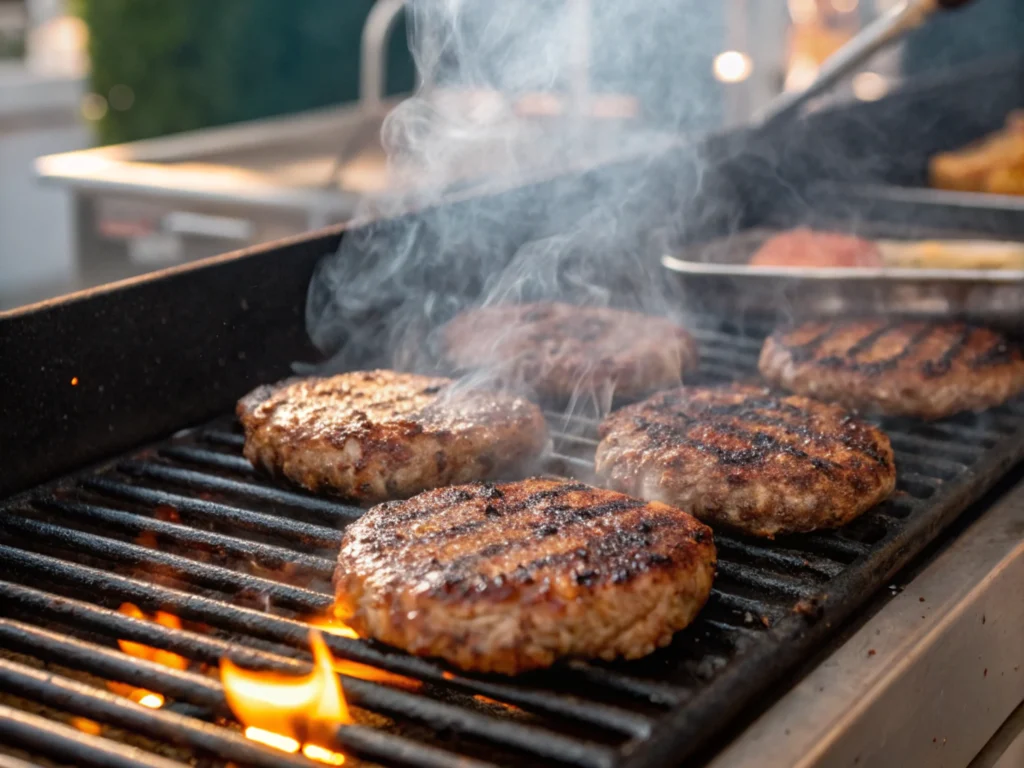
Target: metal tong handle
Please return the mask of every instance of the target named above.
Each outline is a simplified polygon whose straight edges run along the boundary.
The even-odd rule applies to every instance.
[[[904,0],[870,24],[824,62],[816,78],[806,89],[782,94],[772,102],[760,120],[761,127],[766,127],[791,117],[809,101],[829,89],[839,81],[856,70],[878,52],[899,40],[910,31],[920,26],[937,11],[965,5],[971,0]]]

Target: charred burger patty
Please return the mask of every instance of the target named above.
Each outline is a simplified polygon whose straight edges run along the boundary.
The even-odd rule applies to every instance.
[[[255,465],[314,491],[329,490],[357,500],[372,502],[406,497],[429,488],[499,476],[528,464],[546,445],[546,426],[540,409],[526,400],[489,392],[453,390],[449,379],[379,370],[347,373],[327,378],[303,379],[257,389],[239,402],[237,413],[245,432],[244,455]]]
[[[724,525],[758,537],[842,526],[887,497],[894,489],[896,475],[890,441],[880,430],[845,413],[839,407],[796,396],[777,398],[760,388],[735,386],[723,388],[682,388],[663,393],[610,414],[600,426],[601,441],[596,452],[596,472],[611,488],[684,508],[711,525]]]
[[[547,666],[564,657],[637,658],[669,643],[673,633],[689,624],[709,597],[716,559],[711,530],[679,509],[578,483],[547,479],[534,479],[504,484],[477,484],[431,490],[408,500],[377,505],[344,532],[335,579],[339,609],[354,630],[417,655],[439,657],[463,669],[510,674]]]
[[[633,398],[680,383],[682,374],[697,367],[697,345],[688,332],[668,320],[627,311],[553,303],[536,303],[520,305],[500,305],[466,311],[449,322],[442,332],[443,356],[458,371],[485,370],[507,386],[525,385],[546,401],[564,401],[583,391],[624,398]]]
[[[758,366],[766,379],[791,391],[861,409],[933,419],[968,410],[980,410],[1000,404],[1024,389],[1024,362],[1021,352],[995,331],[957,322],[864,319],[829,322],[811,322],[774,333],[765,343]]]

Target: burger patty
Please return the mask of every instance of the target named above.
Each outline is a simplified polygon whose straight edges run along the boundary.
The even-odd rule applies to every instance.
[[[374,502],[410,496],[427,488],[500,476],[528,464],[544,449],[548,438],[542,412],[527,400],[496,393],[453,389],[451,380],[382,370],[347,373],[331,377],[295,380],[255,390],[238,403],[237,414],[245,430],[244,454],[253,464],[314,491],[329,490],[359,501]]]
[[[462,669],[510,674],[548,666],[563,657],[639,658],[670,642],[673,633],[688,625],[708,599],[717,560],[711,530],[689,515],[661,503],[636,500],[619,493],[556,479],[532,479],[504,484],[474,484],[427,491],[411,499],[377,505],[344,532],[335,578],[338,611],[357,632],[421,656],[439,657]]]
[[[723,525],[758,537],[842,526],[886,498],[894,489],[896,476],[893,454],[888,438],[878,429],[847,414],[839,407],[796,396],[778,398],[761,388],[736,386],[721,388],[682,388],[658,394],[645,401],[614,412],[603,421],[595,460],[597,473],[611,488],[684,508],[711,525]]]
[[[765,343],[758,363],[764,378],[791,391],[864,410],[934,419],[967,410],[980,410],[1000,404],[1024,389],[1024,361],[1020,351],[995,331],[955,322],[874,319],[808,322],[789,330],[776,331]]]
[[[683,373],[695,369],[698,359],[697,344],[689,333],[668,320],[628,311],[554,303],[534,303],[521,305],[501,305],[470,310],[454,318],[442,331],[443,357],[458,372],[481,370],[507,387],[526,387],[543,400],[563,402],[580,393],[595,393],[603,397],[635,398],[666,387],[679,385]]]

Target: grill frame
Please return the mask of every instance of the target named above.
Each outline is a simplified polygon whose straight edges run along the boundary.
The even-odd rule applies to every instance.
[[[268,484],[235,458],[241,441],[219,420],[14,497],[0,507],[0,606],[19,608],[19,620],[0,619],[0,648],[25,651],[130,677],[132,685],[213,705],[219,687],[109,651],[99,662],[87,642],[19,626],[25,616],[62,616],[60,623],[112,638],[130,629],[130,639],[210,662],[223,653],[244,664],[305,671],[306,626],[285,616],[274,618],[245,607],[233,608],[213,598],[185,598],[173,592],[191,578],[190,590],[272,590],[280,606],[314,614],[330,605],[330,595],[296,586],[276,586],[245,573],[221,573],[221,567],[121,540],[147,530],[203,551],[219,549],[233,557],[253,557],[273,569],[300,546],[327,548],[339,535],[332,525],[352,521],[358,513],[353,508]],[[410,718],[537,759],[589,767],[650,766],[680,761],[729,724],[740,711],[821,645],[854,611],[1024,455],[1024,403],[1015,403],[982,418],[959,418],[928,427],[901,420],[916,433],[893,432],[899,470],[905,447],[920,452],[959,439],[961,446],[986,444],[965,471],[958,458],[912,458],[912,466],[951,480],[939,483],[922,471],[900,472],[899,487],[915,487],[930,498],[891,505],[905,517],[886,517],[891,528],[871,546],[831,534],[810,534],[811,553],[793,552],[791,539],[766,544],[719,533],[720,577],[782,596],[761,601],[716,590],[716,598],[729,610],[749,609],[772,616],[771,627],[746,630],[751,647],[715,674],[714,682],[689,693],[681,685],[630,676],[629,667],[575,664],[566,673],[581,686],[602,689],[594,701],[506,681],[459,675],[447,680],[440,665],[333,635],[327,641],[335,655],[426,681],[428,685],[514,704],[541,716],[540,725],[510,722],[456,703],[343,676],[343,684],[353,704]],[[360,726],[339,729],[339,746],[358,756],[407,765],[442,765],[454,755],[429,743]],[[240,646],[218,639],[212,642],[76,600],[86,578],[97,595],[109,590],[149,611],[158,608],[249,636]],[[694,330],[709,355],[704,376],[708,383],[739,378],[753,370],[758,342],[746,328]],[[148,586],[127,576],[72,565],[65,555],[38,553],[24,541],[39,535],[79,553],[143,566],[156,586]],[[62,700],[42,682],[0,660],[0,680],[50,701]],[[566,735],[544,718],[618,732],[617,747]],[[101,700],[81,699],[75,711],[118,706],[139,723],[151,712],[101,690]],[[556,438],[555,464],[575,463],[590,448],[585,437]],[[187,519],[148,526],[136,517],[145,504],[170,504]],[[236,749],[235,740],[189,729],[182,738],[192,747]],[[312,550],[295,559],[307,575],[325,579],[333,561]],[[711,628],[744,634],[740,626],[704,616],[691,634]],[[38,516],[54,515],[48,523],[32,522],[14,510],[39,497]],[[72,580],[71,596],[56,603],[44,592],[65,579]],[[52,501],[54,487],[86,487],[79,500]],[[831,546],[836,559],[869,552],[868,558],[841,568],[824,553]],[[816,570],[816,578],[802,582],[785,574],[790,567]],[[261,511],[268,504],[287,505],[297,519]],[[160,569],[173,568],[178,586],[160,586]],[[228,514],[246,498],[260,498],[244,515]],[[644,713],[624,703],[644,698],[651,704]],[[210,531],[195,523],[200,519],[217,523]],[[229,527],[257,540],[226,534]],[[84,532],[67,533],[60,521]],[[761,572],[751,561],[769,560]],[[960,447],[960,460],[975,449]]]

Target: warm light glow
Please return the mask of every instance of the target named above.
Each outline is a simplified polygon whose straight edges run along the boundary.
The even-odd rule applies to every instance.
[[[319,617],[308,620],[309,624],[327,633],[352,639],[359,639],[359,634],[347,624],[339,618],[333,617]]]
[[[75,728],[84,733],[95,736],[101,735],[102,727],[98,722],[85,718],[75,716],[70,719],[70,724]]]
[[[162,707],[165,701],[164,697],[160,694],[140,691],[143,695],[137,698],[137,703],[145,707],[153,709],[158,709]],[[136,698],[133,695],[133,700]]]
[[[818,9],[815,0],[788,0],[788,9],[790,17],[793,23],[801,25],[813,23],[818,18]]]
[[[118,639],[118,644],[123,652],[134,657],[151,661],[174,669],[185,670],[189,667],[189,660],[177,654],[130,641]],[[133,618],[151,621],[166,627],[180,630],[182,626],[179,618],[163,611],[157,611],[152,617],[148,616],[136,606],[130,603],[123,603],[118,611]]]
[[[244,735],[251,740],[288,753],[294,753],[298,751],[300,746],[298,741],[289,737],[280,735],[274,732],[250,726],[245,729]]]
[[[752,59],[746,54],[739,51],[725,51],[715,57],[713,65],[714,75],[719,81],[727,83],[737,83],[746,80],[751,74],[753,67]]]
[[[77,386],[79,382],[79,380],[77,376],[71,378],[71,386]]]
[[[126,640],[118,639],[118,645],[125,654],[159,664],[173,669],[186,670],[189,666],[189,660],[174,653]],[[112,681],[106,685],[111,691],[148,708],[158,709],[165,705],[165,697],[160,694],[120,682]],[[160,610],[150,617],[132,603],[124,603],[119,608],[119,612],[130,617],[153,622],[172,629],[181,629],[181,623],[178,617]],[[72,380],[73,385],[77,384],[77,377]]]
[[[313,744],[306,744],[302,750],[303,755],[313,760],[331,765],[343,765],[345,761],[344,754],[332,751]]]
[[[97,121],[103,118],[106,114],[108,110],[107,100],[102,95],[93,93],[87,93],[82,98],[80,104],[80,111],[84,119],[88,121]]]
[[[338,673],[365,680],[387,684],[411,690],[416,690],[421,686],[421,682],[417,680],[385,671],[365,664],[341,659],[334,659],[334,670]],[[342,620],[340,610],[336,608],[332,617],[318,617],[308,620],[309,624],[327,633],[351,639],[359,639],[359,634],[351,627]]]
[[[335,662],[319,631],[311,630],[310,639],[314,662],[312,671],[308,675],[294,676],[272,671],[253,671],[240,668],[227,658],[221,659],[220,672],[228,705],[238,720],[247,727],[246,735],[255,728],[261,735],[267,732],[295,742],[295,752],[302,743],[329,742],[337,725],[352,722],[334,667]]]
[[[498,706],[506,709],[512,712],[523,712],[520,708],[514,705],[490,698],[481,694],[477,694],[472,697],[477,701],[494,706]]]
[[[784,87],[786,91],[803,90],[813,83],[818,73],[818,65],[814,59],[806,56],[798,55],[792,58],[786,77]]]
[[[882,75],[872,72],[862,72],[854,76],[852,80],[852,87],[854,94],[859,100],[866,101],[874,101],[880,99],[885,96],[889,89],[888,83]]]

